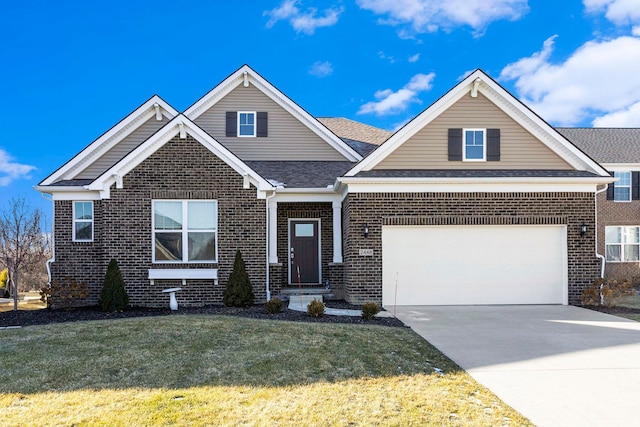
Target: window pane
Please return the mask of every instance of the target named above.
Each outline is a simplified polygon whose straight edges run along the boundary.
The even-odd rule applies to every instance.
[[[178,230],[182,228],[182,202],[154,202],[154,210],[155,230]]]
[[[189,261],[211,261],[215,260],[215,233],[201,232],[193,233],[188,233],[189,245],[189,254],[188,252]]]
[[[624,245],[624,261],[628,262],[633,261],[638,261],[639,259],[639,246],[637,245]]]
[[[626,201],[630,200],[630,188],[628,187],[620,187],[616,185],[615,187],[614,185],[614,200],[621,201]]]
[[[607,245],[606,248],[606,260],[608,261],[615,262],[619,262],[621,259],[620,255],[621,247],[620,245]]]
[[[605,230],[605,240],[606,244],[615,243],[621,243],[621,228],[619,227],[606,227]]]
[[[81,222],[75,222],[75,240],[92,240],[92,222]]]
[[[615,184],[617,187],[617,185],[626,186],[630,186],[631,184],[631,173],[629,172],[614,172],[614,177],[619,179],[618,180]]]
[[[638,243],[640,242],[638,234],[639,228],[637,227],[625,227],[623,228],[624,236],[624,243]]]
[[[82,219],[91,220],[93,216],[92,208],[93,204],[92,202],[75,202],[74,211],[75,219]]]
[[[314,224],[295,224],[295,236],[298,237],[313,237],[314,235]]]
[[[155,233],[155,257],[156,261],[182,261],[182,233],[169,232],[171,233]]]
[[[216,221],[216,202],[188,202],[188,221],[187,226],[189,230],[214,230]]]
[[[466,159],[482,159],[483,157],[483,147],[469,146],[467,147],[466,148]]]
[[[478,130],[466,130],[465,133],[465,159],[484,159],[484,131]]]

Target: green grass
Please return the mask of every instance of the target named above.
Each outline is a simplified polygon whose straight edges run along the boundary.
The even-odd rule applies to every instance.
[[[622,297],[620,299],[617,303],[616,306],[628,307],[638,309],[640,309],[640,293],[636,292],[634,295]],[[623,317],[627,318],[631,320],[640,321],[640,314],[634,313],[618,313],[617,316]]]
[[[173,316],[59,324],[0,331],[0,355],[3,365],[0,375],[0,426],[33,425],[124,426],[135,425],[352,425],[530,425],[528,421],[499,400],[438,351],[408,329],[373,326],[299,323],[218,316]]]

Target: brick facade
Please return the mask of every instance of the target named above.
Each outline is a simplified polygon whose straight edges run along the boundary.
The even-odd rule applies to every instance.
[[[606,191],[597,196],[598,234],[598,252],[606,257],[605,240],[605,226],[640,226],[640,200],[634,200],[627,202],[618,202],[606,199]],[[625,278],[636,281],[640,279],[640,262],[606,262],[604,277],[608,279],[620,279]]]
[[[94,202],[94,243],[72,243],[72,201],[57,201],[55,205],[55,230],[56,260],[52,266],[52,280],[62,280],[67,275],[79,281],[86,281],[90,289],[90,296],[86,304],[97,304],[108,261],[114,257],[119,263],[130,299],[130,304],[137,306],[168,306],[168,296],[160,290],[179,285],[183,290],[176,295],[180,305],[189,306],[221,303],[223,290],[232,269],[236,249],[241,249],[257,300],[266,301],[265,283],[266,277],[266,243],[265,202],[256,198],[256,188],[243,189],[243,178],[237,173],[194,139],[189,136],[185,139],[174,138],[145,160],[123,178],[123,189],[112,187],[110,199]],[[152,203],[153,199],[215,199],[218,203],[218,262],[214,264],[152,264]],[[149,268],[217,268],[219,281],[216,287],[212,281],[188,280],[185,287],[180,280],[156,280],[153,287],[148,278]]]
[[[345,283],[345,292],[348,301],[357,304],[371,301],[382,303],[382,245],[381,234],[383,225],[513,225],[555,224],[567,226],[569,304],[578,304],[581,292],[599,275],[599,261],[595,256],[595,219],[594,198],[592,193],[349,193],[343,204]],[[359,256],[359,248],[373,248],[373,256]],[[588,228],[585,236],[580,235],[580,224],[586,224]],[[363,227],[368,224],[369,232],[368,237],[364,238]]]

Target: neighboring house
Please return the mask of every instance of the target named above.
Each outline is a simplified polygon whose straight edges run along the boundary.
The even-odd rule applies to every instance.
[[[132,305],[165,306],[164,288],[181,285],[180,302],[185,305],[221,304],[224,286],[231,271],[236,248],[242,251],[258,302],[295,288],[322,288],[353,303],[375,302],[386,304],[577,304],[581,291],[598,276],[600,263],[595,252],[595,192],[614,180],[610,174],[480,70],[474,72],[393,135],[343,119],[315,119],[248,66],[243,66],[181,114],[155,95],[38,185],[37,190],[53,195],[55,255],[50,267],[53,281],[69,276],[90,285],[89,303],[96,303],[109,258],[118,259]]]
[[[598,253],[605,256],[604,277],[611,279],[625,278],[636,281],[640,278],[640,128],[558,128],[557,130],[604,167],[617,179],[597,196],[597,221],[598,225],[597,242]]]

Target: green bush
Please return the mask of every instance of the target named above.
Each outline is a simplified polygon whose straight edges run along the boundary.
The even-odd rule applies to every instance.
[[[237,250],[235,256],[233,270],[226,285],[223,295],[223,302],[225,306],[242,307],[253,305],[254,301],[254,296],[249,277],[246,271],[245,264],[240,250]]]
[[[99,301],[99,304],[103,311],[122,311],[127,307],[129,300],[122,275],[116,260],[112,259],[109,263],[105,277]]]
[[[630,281],[626,279],[615,280],[598,278],[592,284],[581,293],[581,303],[584,305],[600,306],[611,307],[616,305],[621,297],[633,295],[635,291]]]
[[[56,280],[53,281],[50,286],[42,288],[40,291],[41,301],[46,304],[48,308],[70,308],[76,306],[89,296],[87,282],[78,283],[75,279],[67,276],[62,284]]]
[[[275,297],[265,303],[265,308],[268,314],[276,314],[282,311],[283,306],[283,302],[279,298]]]
[[[318,318],[325,314],[325,307],[324,303],[318,300],[313,300],[312,302],[308,304],[307,309],[308,314],[312,317]]]
[[[370,302],[372,303],[365,303],[362,307],[362,318],[365,320],[370,320],[374,318],[376,314],[380,313],[380,308],[376,303]]]

